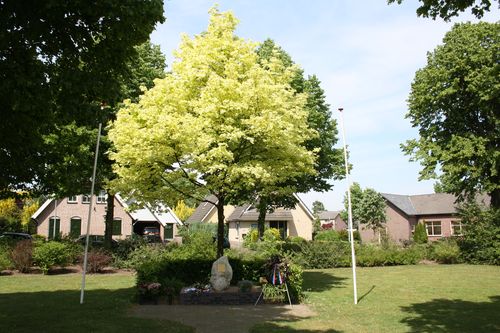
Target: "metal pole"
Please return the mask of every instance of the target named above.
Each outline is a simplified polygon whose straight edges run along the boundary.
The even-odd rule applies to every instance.
[[[96,170],[99,150],[99,146],[101,133],[101,122],[99,124],[96,147],[95,154],[93,170],[91,188],[89,209],[88,214],[88,218],[86,234],[86,238],[84,255],[84,259],[82,277],[82,282],[80,300],[80,304],[83,304],[84,298],[85,283],[87,264],[89,237],[90,228],[91,216],[93,205],[93,200],[95,180]]]
[[[353,280],[354,300],[354,304],[357,304],[357,290],[356,267],[356,260],[354,246],[353,228],[352,215],[351,196],[350,189],[351,186],[349,178],[348,158],[347,154],[345,133],[344,126],[343,112],[343,108],[339,108],[340,114],[340,120],[342,132],[344,152],[345,164],[345,170],[347,185],[348,207],[348,222],[349,236],[351,247],[351,254],[352,266]]]

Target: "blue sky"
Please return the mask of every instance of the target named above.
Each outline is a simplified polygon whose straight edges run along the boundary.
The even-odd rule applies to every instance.
[[[388,5],[386,0],[353,1],[345,0],[240,0],[215,1],[199,0],[165,0],[166,23],[158,26],[151,36],[152,42],[160,45],[170,67],[173,60],[172,51],[178,47],[182,32],[192,36],[205,30],[208,23],[208,9],[217,2],[221,11],[231,10],[240,21],[236,35],[259,43],[270,37],[287,52],[304,69],[305,73],[318,75],[332,111],[332,117],[338,120],[338,107],[344,107],[346,135],[350,153],[350,161],[353,166],[351,181],[360,183],[361,187],[370,187],[380,192],[402,194],[414,194],[433,193],[433,181],[418,181],[419,164],[410,162],[400,149],[400,144],[406,140],[417,136],[417,132],[405,117],[407,110],[406,102],[415,71],[426,65],[426,53],[440,44],[444,35],[455,23],[474,19],[467,13],[449,23],[416,17],[417,0],[405,0],[402,5]],[[320,200],[328,210],[339,210],[343,208],[342,200],[347,186],[345,181],[333,182],[334,187],[330,192],[322,193],[311,192],[299,195],[310,208],[313,201]],[[493,21],[500,19],[499,11],[493,3],[493,11],[482,20]]]

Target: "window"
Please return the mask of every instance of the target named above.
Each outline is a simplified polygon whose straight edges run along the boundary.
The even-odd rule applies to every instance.
[[[441,230],[441,221],[424,221],[426,228],[428,237],[429,236],[440,236],[442,235]]]
[[[69,196],[67,202],[70,203],[77,203],[77,196]]]
[[[90,195],[82,195],[82,203],[87,204],[91,203],[90,202]]]
[[[257,229],[258,228],[258,224],[251,224],[251,229]]]
[[[270,224],[270,228],[274,228],[279,230],[282,240],[286,239],[287,235],[287,221],[271,221]]]
[[[50,240],[55,239],[59,239],[60,237],[60,218],[58,217],[51,217],[49,220],[49,224],[48,239]]]
[[[451,231],[453,236],[462,236],[463,234],[464,227],[461,222],[462,221],[451,221]]]
[[[121,235],[122,233],[122,220],[120,219],[115,219],[113,220],[112,235]]]
[[[106,203],[106,200],[107,196],[105,191],[100,191],[98,195],[97,196],[97,203],[100,204]]]
[[[70,237],[74,238],[78,238],[81,234],[81,218],[79,217],[72,217],[70,221]]]

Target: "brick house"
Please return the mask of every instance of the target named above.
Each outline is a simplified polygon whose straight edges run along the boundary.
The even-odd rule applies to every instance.
[[[340,211],[322,211],[318,213],[318,218],[321,224],[322,229],[327,230],[332,229],[338,231],[342,230],[347,229],[347,225],[346,223],[342,218],[340,214]]]
[[[279,230],[283,238],[291,236],[299,236],[307,240],[312,240],[312,225],[314,218],[311,212],[298,196],[296,196],[298,201],[294,209],[278,208],[271,213],[266,213],[265,227],[275,228]],[[225,222],[228,226],[228,231],[229,241],[233,244],[237,244],[242,243],[244,238],[253,228],[257,228],[258,210],[251,203],[239,206],[226,205],[224,208]],[[213,223],[217,223],[217,210],[215,206],[208,202],[204,202],[199,205],[191,216],[187,219],[186,223],[200,222]],[[215,202],[215,197],[211,196],[210,199]]]
[[[105,192],[101,191],[98,195],[94,195],[91,199],[90,195],[76,195],[61,199],[47,199],[31,217],[36,226],[36,233],[52,239],[58,235],[76,237],[86,233],[90,201],[93,200],[93,211],[90,226],[90,235],[104,235],[105,227],[106,203],[107,197]],[[155,227],[160,233],[162,240],[172,240],[177,233],[177,227],[183,224],[169,207],[158,211],[145,207],[133,211],[129,209],[129,203],[120,196],[116,194],[114,204],[113,239],[123,239],[134,234],[142,235],[145,227]]]
[[[445,193],[441,193],[417,195],[402,195],[381,193],[385,200],[387,205],[386,210],[387,221],[385,225],[385,230],[391,239],[397,241],[411,240],[417,223],[422,223],[425,225],[429,240],[433,241],[444,237],[457,236],[462,234],[463,227],[458,216],[457,212],[456,196]],[[370,229],[367,229],[362,226],[360,231],[363,241],[377,241],[379,236]],[[488,204],[486,197],[480,197],[477,201]]]

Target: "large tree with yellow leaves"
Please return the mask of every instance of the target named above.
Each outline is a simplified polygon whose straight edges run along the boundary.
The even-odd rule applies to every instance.
[[[178,199],[191,197],[203,202],[205,193],[212,193],[217,199],[209,202],[218,208],[218,232],[217,253],[220,257],[223,252],[224,206],[237,198],[239,193],[255,184],[277,184],[314,171],[315,151],[308,151],[302,143],[318,134],[307,126],[306,96],[295,92],[290,84],[297,69],[285,66],[278,57],[270,57],[268,61],[260,62],[255,51],[257,44],[237,37],[234,33],[238,20],[229,12],[221,13],[216,9],[212,9],[207,31],[192,38],[184,36],[171,71],[165,78],[156,81],[155,87],[146,92],[139,102],[126,104],[118,113],[116,121],[110,127],[109,136],[117,149],[111,156],[116,162],[114,169],[119,177],[113,184],[121,193],[131,195],[139,201],[153,203],[160,199],[166,199],[168,204],[174,206]]]

